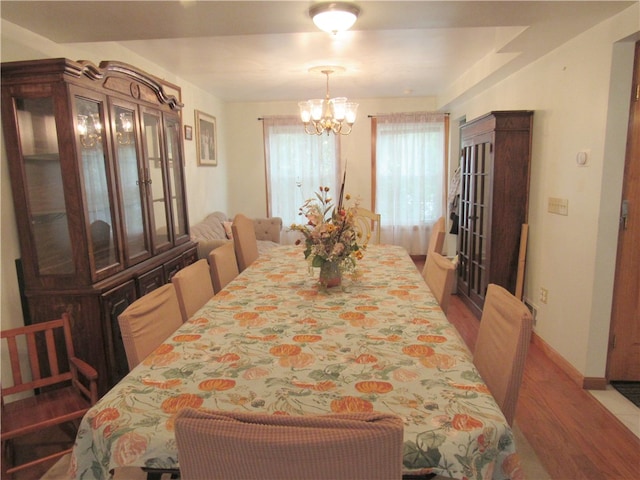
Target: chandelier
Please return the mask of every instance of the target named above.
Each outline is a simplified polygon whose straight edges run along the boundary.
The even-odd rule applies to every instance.
[[[300,116],[307,134],[314,135],[320,135],[326,132],[328,136],[330,131],[336,134],[348,135],[351,131],[356,118],[358,104],[351,102],[345,97],[330,98],[329,87],[329,75],[338,70],[344,71],[339,67],[318,67],[310,70],[313,71],[319,71],[326,75],[326,97],[323,99],[313,99],[305,101],[299,103]]]

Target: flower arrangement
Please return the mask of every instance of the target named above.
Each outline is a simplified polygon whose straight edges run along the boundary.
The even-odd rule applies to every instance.
[[[356,268],[356,262],[364,256],[362,252],[366,247],[367,238],[362,244],[357,243],[360,239],[355,227],[355,211],[357,204],[350,207],[343,206],[341,193],[338,205],[335,206],[329,192],[330,188],[321,186],[314,198],[306,200],[299,210],[299,214],[307,219],[307,224],[293,224],[290,228],[303,234],[305,246],[304,254],[309,263],[310,268],[315,267],[322,267],[327,263],[337,264],[340,271],[354,273]],[[348,193],[344,199],[350,200]],[[303,240],[299,240],[295,243],[300,244]]]

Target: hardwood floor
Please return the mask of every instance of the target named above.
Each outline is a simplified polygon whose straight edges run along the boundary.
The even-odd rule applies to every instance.
[[[599,479],[616,480],[640,478],[640,440],[587,391],[579,387],[536,346],[530,344],[515,420],[547,471],[553,480],[582,480]],[[467,344],[472,351],[477,335],[479,322],[456,295],[452,295],[447,316],[456,327]]]

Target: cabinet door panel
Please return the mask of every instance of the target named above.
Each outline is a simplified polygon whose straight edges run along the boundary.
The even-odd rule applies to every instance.
[[[75,273],[62,174],[57,138],[57,128],[55,119],[53,98],[48,96],[39,98],[16,98],[15,103],[21,151],[23,156],[24,178],[29,222],[32,227],[32,239],[35,250],[35,268],[39,275],[69,275]]]
[[[113,385],[122,379],[129,371],[128,364],[117,317],[130,305],[138,298],[136,294],[135,284],[133,281],[129,281],[124,284],[102,295],[103,312],[106,317],[103,323],[106,346],[108,367],[109,373],[109,385]]]
[[[184,181],[183,174],[180,123],[179,117],[171,115],[165,114],[164,119],[167,153],[169,181],[171,195],[172,227],[174,235],[174,243],[179,244],[188,241],[188,229],[187,212],[184,191]]]
[[[166,169],[164,165],[166,161],[163,148],[163,143],[161,134],[162,126],[159,112],[143,110],[143,141],[145,156],[145,183],[147,187],[147,198],[150,206],[151,218],[151,228],[153,248],[155,254],[169,249],[171,245],[171,236],[167,205],[168,191],[165,173]]]
[[[110,189],[112,182],[106,151],[105,106],[106,98],[95,99],[76,92],[74,96],[76,128],[76,134],[83,187],[84,203],[89,229],[89,249],[93,275],[112,266],[111,271],[116,270],[120,263],[115,226],[114,205],[112,201],[113,195]]]
[[[151,256],[151,250],[147,209],[145,201],[145,183],[144,170],[138,147],[139,120],[137,106],[117,101],[113,101],[112,110],[112,120],[115,124],[114,149],[117,170],[119,179],[123,222],[124,251],[127,265],[133,265]]]

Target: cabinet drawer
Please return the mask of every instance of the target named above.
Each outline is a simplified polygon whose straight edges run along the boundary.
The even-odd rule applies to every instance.
[[[136,280],[138,295],[141,297],[147,294],[166,283],[164,271],[162,266],[160,266],[147,272],[139,276]]]

